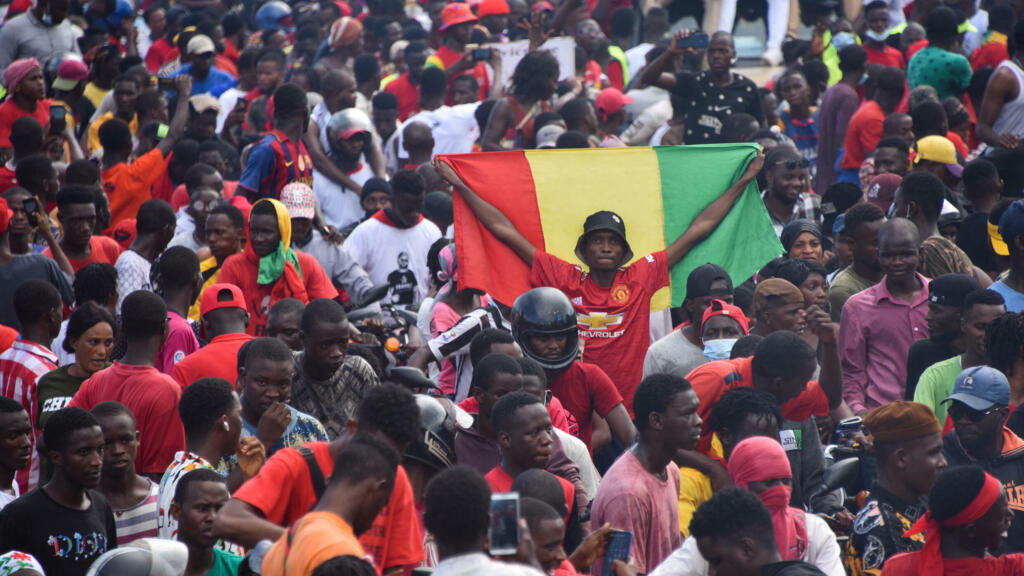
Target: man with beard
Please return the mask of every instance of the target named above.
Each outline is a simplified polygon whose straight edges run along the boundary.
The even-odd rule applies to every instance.
[[[332,164],[346,175],[359,188],[354,188],[339,184],[319,170],[313,170],[313,191],[321,208],[325,222],[340,229],[360,219],[364,212],[360,202],[361,187],[368,180],[373,177],[374,173],[364,152],[371,140],[372,128],[369,118],[362,112],[354,108],[345,108],[332,115],[326,128],[327,158]]]
[[[786,224],[797,219],[809,219],[822,224],[822,215],[820,197],[816,194],[809,193],[809,184],[810,180],[807,162],[795,148],[780,146],[770,150],[766,155],[764,169],[767,189],[761,194],[777,236],[781,234]]]

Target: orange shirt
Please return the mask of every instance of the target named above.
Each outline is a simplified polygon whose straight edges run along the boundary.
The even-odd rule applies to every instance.
[[[81,268],[90,263],[96,262],[101,263],[115,264],[122,251],[120,246],[116,241],[109,237],[105,236],[92,236],[90,240],[90,246],[91,252],[88,258],[80,260],[68,258],[73,270],[77,273]],[[48,257],[53,258],[52,251],[48,248],[42,253]]]
[[[348,555],[364,557],[365,551],[355,536],[352,527],[340,517],[330,512],[314,511],[305,515],[274,543],[265,556],[262,567],[262,574],[269,576],[307,576],[319,565],[337,556]]]
[[[151,197],[151,187],[164,173],[166,166],[162,152],[155,148],[130,164],[121,163],[101,172],[104,189],[109,199],[111,215],[111,227],[104,232],[109,235],[114,227],[123,220],[136,218],[139,207]]]

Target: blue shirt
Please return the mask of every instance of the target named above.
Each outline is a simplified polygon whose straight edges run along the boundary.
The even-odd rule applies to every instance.
[[[268,459],[277,451],[286,447],[298,448],[307,443],[315,441],[329,441],[325,428],[317,419],[288,405],[291,416],[290,421],[286,429],[278,440],[266,454]],[[225,474],[230,473],[238,464],[237,455],[233,454],[223,458],[216,469]],[[252,424],[243,417],[243,429],[240,436],[257,436],[258,423]]]
[[[989,289],[998,293],[1003,296],[1007,312],[1011,312],[1018,313],[1024,311],[1024,295],[1005,284],[1001,279],[990,285]]]
[[[194,77],[193,80],[191,95],[195,95],[208,93],[215,97],[219,97],[225,91],[236,86],[237,82],[230,74],[212,66],[207,77],[201,81]],[[170,76],[173,77],[183,74],[190,74],[191,66],[191,62],[183,66]]]

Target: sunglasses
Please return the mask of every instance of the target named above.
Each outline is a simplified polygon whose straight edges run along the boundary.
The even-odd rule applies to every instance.
[[[800,168],[809,168],[809,163],[806,159],[802,158],[798,160],[790,160],[783,162],[779,162],[772,165],[771,168],[774,168],[780,166],[784,167],[787,170],[794,170]]]
[[[994,406],[984,411],[975,410],[965,404],[955,400],[949,410],[949,415],[954,421],[966,418],[969,421],[976,423],[989,415],[1001,410],[1002,406]]]

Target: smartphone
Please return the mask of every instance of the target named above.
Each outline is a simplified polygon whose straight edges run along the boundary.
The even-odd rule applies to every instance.
[[[249,103],[247,99],[243,97],[239,97],[236,102],[235,109],[242,109],[244,110],[248,108]]]
[[[176,90],[176,87],[174,78],[167,78],[161,77],[157,79],[157,85],[159,90],[164,91],[172,91]]]
[[[57,104],[50,105],[50,135],[57,135],[62,134],[67,124],[67,110],[63,105]]]
[[[520,536],[519,527],[519,494],[515,492],[492,494],[490,512],[489,551],[492,556],[505,556],[514,555],[517,550]]]
[[[685,38],[680,39],[677,43],[678,48],[706,49],[709,44],[709,38],[708,34],[701,32],[696,32]]]
[[[489,61],[492,56],[492,48],[476,48],[472,50],[472,57],[474,61],[478,62],[485,61]]]
[[[628,563],[630,558],[633,535],[631,531],[610,530],[610,538],[606,548],[603,564],[602,576],[613,576],[612,561],[619,560]]]
[[[35,198],[27,198],[23,200],[23,205],[30,226],[35,227],[38,225],[38,213],[39,207]]]

